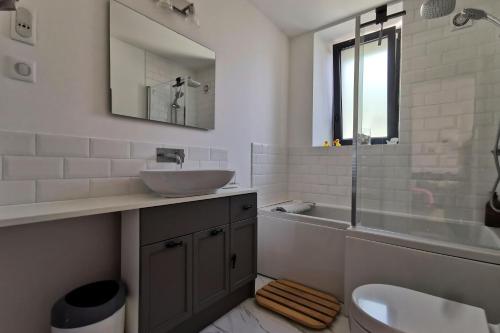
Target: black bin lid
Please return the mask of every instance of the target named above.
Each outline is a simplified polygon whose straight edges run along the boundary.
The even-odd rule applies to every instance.
[[[91,283],[80,287],[70,292],[55,303],[52,309],[51,316],[51,325],[56,328],[67,329],[77,328],[87,326],[102,321],[111,316],[117,311],[122,308],[126,300],[126,290],[124,282],[109,280]]]

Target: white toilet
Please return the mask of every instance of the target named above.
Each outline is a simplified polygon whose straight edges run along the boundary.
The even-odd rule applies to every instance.
[[[359,287],[353,291],[351,304],[349,308],[351,333],[495,333],[500,332],[500,327],[488,325],[485,311],[480,308],[455,302],[412,290],[391,285],[372,284]]]

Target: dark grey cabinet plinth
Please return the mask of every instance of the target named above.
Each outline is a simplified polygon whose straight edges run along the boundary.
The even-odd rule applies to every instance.
[[[251,194],[144,209],[140,210],[140,266],[139,333],[196,333],[245,299],[253,296],[256,273],[257,239],[256,194]]]

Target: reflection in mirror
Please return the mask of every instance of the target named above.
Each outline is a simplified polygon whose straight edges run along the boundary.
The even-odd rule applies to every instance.
[[[110,71],[112,110],[113,114],[197,128],[214,129],[215,99],[215,53],[204,47],[115,1],[110,2]]]

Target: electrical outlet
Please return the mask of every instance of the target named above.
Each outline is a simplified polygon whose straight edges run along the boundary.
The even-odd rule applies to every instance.
[[[24,7],[18,7],[16,11],[11,13],[11,38],[18,41],[32,45],[35,45],[36,41],[36,12]]]
[[[8,76],[12,79],[24,81],[34,83],[36,82],[36,63],[34,62],[8,56],[6,58],[6,63]]]

